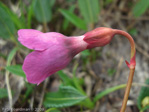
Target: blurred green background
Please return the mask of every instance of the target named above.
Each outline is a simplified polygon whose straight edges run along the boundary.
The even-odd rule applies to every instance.
[[[149,107],[149,89],[148,85],[149,73],[149,45],[148,47],[149,39],[149,0],[1,0],[0,3],[0,104],[1,112],[8,108],[28,108],[33,109],[38,108],[46,110],[48,112],[114,112],[118,112],[120,108],[124,92],[123,85],[118,87],[118,85],[125,84],[127,80],[128,69],[124,62],[125,59],[129,60],[130,45],[127,40],[121,36],[116,36],[111,43],[103,48],[97,48],[90,50],[85,50],[75,57],[68,67],[52,76],[43,83],[38,86],[28,83],[22,70],[23,61],[26,55],[31,51],[20,44],[17,39],[18,38],[17,31],[20,29],[36,29],[45,32],[59,32],[68,36],[75,36],[82,35],[86,32],[94,29],[98,27],[109,27],[126,31],[131,34],[135,41],[137,50],[136,59],[137,63],[133,87],[132,87],[127,108],[127,112],[133,112],[146,111]],[[83,99],[77,100],[65,101],[61,102],[59,101],[55,102],[48,99],[60,96],[63,98],[66,96],[76,98],[78,96]],[[94,101],[94,105],[90,104],[84,103],[89,101],[88,100]],[[50,93],[56,91],[57,91],[56,95]],[[87,100],[86,96],[91,98]],[[68,92],[72,90],[72,94]],[[15,112],[17,110],[11,110]]]

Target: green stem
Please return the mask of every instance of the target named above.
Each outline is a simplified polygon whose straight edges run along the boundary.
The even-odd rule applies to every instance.
[[[104,96],[109,94],[110,93],[115,91],[126,87],[126,84],[120,84],[122,85],[115,86],[107,89],[101,92],[97,95],[94,97],[93,102],[95,103],[99,100]]]
[[[124,84],[122,84],[120,85],[108,88],[105,90],[99,93],[95,96],[93,100],[94,104],[99,100],[105,96],[111,93],[120,89],[122,89],[126,87],[128,85]],[[136,87],[140,86],[143,87],[141,86],[148,87],[149,87],[148,85],[140,83],[132,83],[132,86],[138,86]]]
[[[12,94],[10,85],[9,80],[9,71],[6,70],[5,78],[6,84],[7,89],[8,93],[9,105],[11,110],[10,111],[12,112],[13,105],[12,98]],[[7,60],[6,66],[10,66],[11,62],[13,59],[18,49],[19,48],[14,48],[9,54]]]
[[[76,70],[78,66],[78,64],[76,64],[73,69],[73,81],[75,85],[75,87],[84,95],[88,97],[81,103],[82,106],[92,109],[94,106],[94,104],[91,100],[86,94],[84,90],[82,88],[78,82],[78,79],[75,74],[76,74]],[[84,103],[85,102],[87,103]]]

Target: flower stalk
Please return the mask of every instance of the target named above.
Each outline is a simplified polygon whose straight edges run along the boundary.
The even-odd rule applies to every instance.
[[[135,58],[136,51],[135,48],[135,44],[133,38],[127,33],[123,31],[119,30],[114,30],[115,33],[118,34],[125,36],[129,41],[131,46],[131,57],[130,55],[131,59],[129,64],[126,60],[126,63],[130,70],[128,79],[127,84],[125,91],[125,92],[124,96],[123,101],[120,112],[125,112],[126,107],[128,98],[130,91],[130,89],[132,84],[135,68],[136,63]]]
[[[129,78],[128,76],[127,86],[126,87],[124,96],[123,101],[120,112],[125,112],[126,107],[128,98],[130,92],[130,88],[131,88],[134,74],[135,68],[134,69],[130,69]]]

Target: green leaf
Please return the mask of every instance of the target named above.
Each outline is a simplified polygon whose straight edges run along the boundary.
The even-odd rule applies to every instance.
[[[88,57],[90,55],[90,51],[88,50],[89,49],[85,50],[81,52],[81,56],[84,58]]]
[[[133,28],[129,30],[130,35],[136,36],[137,35],[137,31],[136,28]]]
[[[71,78],[69,77],[61,70],[62,71],[59,71],[57,72],[59,76],[65,85],[72,85],[72,83],[73,83]]]
[[[149,111],[149,105],[146,106],[139,111],[142,112],[143,112],[148,109]],[[147,110],[147,112],[148,112],[148,111]]]
[[[7,89],[3,88],[0,88],[0,99],[3,98],[8,97]]]
[[[15,55],[18,49],[17,47],[16,47],[12,49],[8,56],[6,65],[8,66],[12,63],[11,62]]]
[[[74,14],[73,13],[69,11],[64,9],[60,9],[60,11],[65,18],[67,19],[77,27],[83,30],[87,30],[87,28],[86,23]]]
[[[61,112],[61,111],[55,108],[51,108],[45,111],[46,112]]]
[[[85,96],[86,96],[86,94],[81,87],[81,85],[85,82],[81,79],[79,79],[76,77],[70,78],[65,74],[61,71],[57,72],[62,80],[63,80],[63,85],[67,85],[68,86],[69,85],[75,88],[81,93]],[[90,108],[90,109],[94,107],[94,106],[92,102],[89,98],[86,98],[84,101],[80,102],[81,105],[85,107]],[[84,104],[85,101],[87,104]]]
[[[78,0],[78,3],[81,13],[83,16],[87,24],[97,22],[98,21],[98,17],[100,10],[99,4],[99,0],[93,0],[95,1],[91,0]]]
[[[50,5],[49,3],[50,7],[53,7],[55,3],[56,0],[50,0]]]
[[[17,29],[21,29],[26,28],[25,24],[26,26],[24,13],[21,8],[21,16],[19,18],[18,15],[13,12],[9,9],[10,18],[11,18],[15,25]],[[20,18],[23,16],[23,19]],[[23,4],[21,0],[20,2]],[[22,9],[22,6],[21,7]]]
[[[25,101],[34,90],[35,85],[27,83],[26,81],[25,84],[26,88],[23,101],[24,103]]]
[[[8,38],[14,35],[16,29],[14,24],[12,20],[10,15],[9,8],[5,6],[5,5],[0,2],[0,37],[4,38]]]
[[[71,78],[69,77],[61,70],[62,71],[59,71],[57,72],[59,76],[63,82],[62,81],[63,85],[65,85],[69,86],[67,85],[72,86],[78,89],[79,90],[81,91],[79,92],[83,91],[79,89],[84,82],[83,79],[80,79],[76,77]]]
[[[31,22],[33,15],[33,0],[31,4],[27,9],[28,10],[27,17],[27,24],[28,28],[31,28]]]
[[[33,7],[34,13],[36,18],[39,22],[46,23],[50,21],[52,17],[51,5],[53,4],[53,0],[34,0],[34,4]]]
[[[82,101],[87,97],[81,94],[83,93],[81,93],[77,90],[74,88],[70,86],[62,86],[58,89],[60,90],[56,92],[47,93],[45,96],[45,98],[44,103],[45,107],[65,107],[74,105]]]
[[[11,66],[7,66],[6,69],[7,70],[12,73],[14,74],[25,78],[26,77],[25,74],[22,69],[22,65],[13,65]]]
[[[95,102],[99,100],[106,95],[108,95],[110,93],[115,91],[126,87],[126,84],[122,84],[122,85],[115,86],[107,89],[101,92],[94,97],[93,102],[95,103],[97,103]]]
[[[106,6],[112,3],[114,0],[105,0],[103,4],[105,4],[102,6]]]
[[[69,24],[69,21],[66,17],[63,23],[63,29],[66,30],[67,29]],[[69,9],[70,12],[73,12],[75,8],[75,5],[72,5]]]
[[[132,10],[135,17],[138,17],[142,15],[149,7],[149,0],[139,0],[139,2],[137,2],[135,6],[134,6]]]
[[[143,102],[141,101],[143,101],[145,97],[149,97],[149,87],[142,87],[138,97],[138,106],[140,110],[144,108],[142,105]],[[149,79],[147,79],[145,83],[145,84],[149,85]],[[149,106],[149,101],[148,104]]]

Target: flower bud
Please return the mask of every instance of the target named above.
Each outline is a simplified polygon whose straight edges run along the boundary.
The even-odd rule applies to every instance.
[[[87,49],[93,48],[96,47],[101,47],[107,45],[112,39],[115,33],[114,33],[113,29],[104,27],[99,27],[101,28],[97,28],[91,31],[84,34],[84,36],[85,36],[83,40],[88,43]]]

